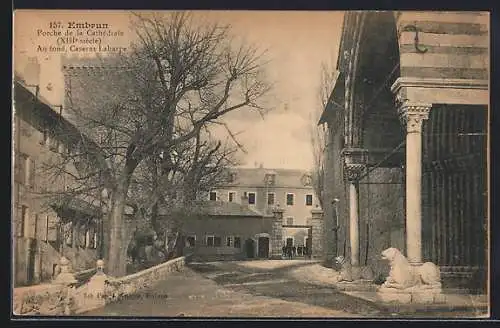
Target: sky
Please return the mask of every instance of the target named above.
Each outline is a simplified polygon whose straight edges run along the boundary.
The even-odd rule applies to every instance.
[[[310,130],[317,120],[321,111],[321,107],[318,92],[320,85],[321,64],[326,63],[331,66],[335,66],[340,39],[343,13],[336,11],[206,11],[194,13],[208,20],[231,25],[231,33],[266,51],[266,57],[269,61],[266,67],[266,75],[274,86],[267,103],[271,110],[263,119],[259,114],[243,111],[231,114],[225,121],[237,135],[239,143],[243,144],[246,152],[241,154],[242,166],[251,167],[262,164],[266,168],[312,169],[313,157],[310,139]],[[52,35],[51,23],[58,31],[66,31],[69,23],[74,21],[101,24],[108,24],[111,30],[123,32],[123,36],[102,38],[102,43],[117,47],[127,47],[134,34],[129,30],[129,12],[123,11],[16,11],[14,19],[14,67],[18,72],[23,72],[29,57],[37,57],[41,64],[40,81],[42,96],[54,105],[62,104],[64,86],[60,65],[61,52],[50,51],[49,46],[56,46],[58,37]],[[58,22],[64,28],[58,30]],[[93,56],[92,52],[82,56]]]

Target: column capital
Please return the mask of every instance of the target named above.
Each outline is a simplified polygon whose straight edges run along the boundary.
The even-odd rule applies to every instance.
[[[358,148],[344,148],[341,153],[343,159],[344,173],[344,177],[349,181],[354,181],[358,180],[361,173],[365,168],[366,164],[368,151],[366,149]]]
[[[364,170],[366,166],[365,164],[358,163],[356,164],[345,164],[344,167],[344,177],[350,182],[354,182],[358,180],[361,174]]]
[[[427,120],[429,118],[429,114],[432,104],[420,103],[414,103],[404,102],[399,105],[398,112],[402,124],[406,126],[407,133],[420,132],[422,131],[422,126],[423,120]]]
[[[341,155],[345,164],[362,164],[366,163],[368,153],[368,149],[358,148],[345,148],[341,150]]]

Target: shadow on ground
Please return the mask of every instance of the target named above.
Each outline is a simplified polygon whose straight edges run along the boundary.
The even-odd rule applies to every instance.
[[[272,268],[245,267],[239,263],[230,262],[220,263],[191,263],[189,266],[195,271],[214,281],[223,287],[236,291],[243,292],[258,296],[263,296],[276,298],[287,301],[296,302],[343,311],[357,315],[362,314],[369,317],[374,317],[389,316],[383,310],[375,306],[371,303],[339,292],[336,288],[320,286],[315,284],[298,281],[289,275],[290,270],[300,267],[309,266],[313,263],[304,261],[297,261],[297,263],[290,264],[282,267]]]

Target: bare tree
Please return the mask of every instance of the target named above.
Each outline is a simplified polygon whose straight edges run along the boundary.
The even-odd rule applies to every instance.
[[[328,132],[325,125],[318,126],[317,123],[322,113],[325,109],[328,103],[337,75],[336,71],[331,64],[322,63],[321,68],[320,84],[318,90],[319,110],[313,114],[310,120],[312,124],[310,128],[310,137],[313,154],[314,163],[313,176],[313,186],[318,197],[321,206],[324,207],[325,203],[324,195],[325,171],[326,154],[328,142]]]
[[[88,68],[67,67],[65,73],[68,103],[66,107],[71,119],[79,128],[78,151],[74,151],[65,159],[77,163],[81,157],[88,157],[94,166],[87,169],[86,181],[81,188],[106,188],[110,193],[108,221],[109,233],[107,252],[108,269],[111,274],[119,276],[125,274],[126,262],[126,232],[122,229],[124,210],[131,193],[130,189],[139,168],[149,171],[152,167],[156,168],[154,181],[175,181],[172,176],[177,167],[173,162],[183,146],[199,139],[200,131],[214,124],[223,124],[223,115],[236,110],[265,110],[259,101],[271,88],[265,81],[262,54],[254,47],[247,44],[239,44],[230,36],[228,27],[217,24],[199,24],[190,13],[175,13],[164,15],[134,16],[133,25],[138,38],[131,52],[114,57],[104,58]],[[200,158],[191,167],[193,179],[203,185],[203,179],[211,179],[206,169],[202,177],[197,172],[199,163],[203,162],[202,150],[210,152],[213,147],[205,148],[199,146]],[[216,145],[214,154],[220,154],[221,146]],[[217,163],[217,155],[209,161]],[[188,173],[186,181],[191,181]]]

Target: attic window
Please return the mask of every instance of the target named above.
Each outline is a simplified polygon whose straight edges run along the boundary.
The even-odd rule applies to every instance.
[[[234,172],[230,172],[228,178],[228,182],[231,183],[235,182],[236,180],[236,173]]]
[[[267,185],[275,185],[276,175],[273,173],[268,173],[267,175],[266,173],[265,180]]]

